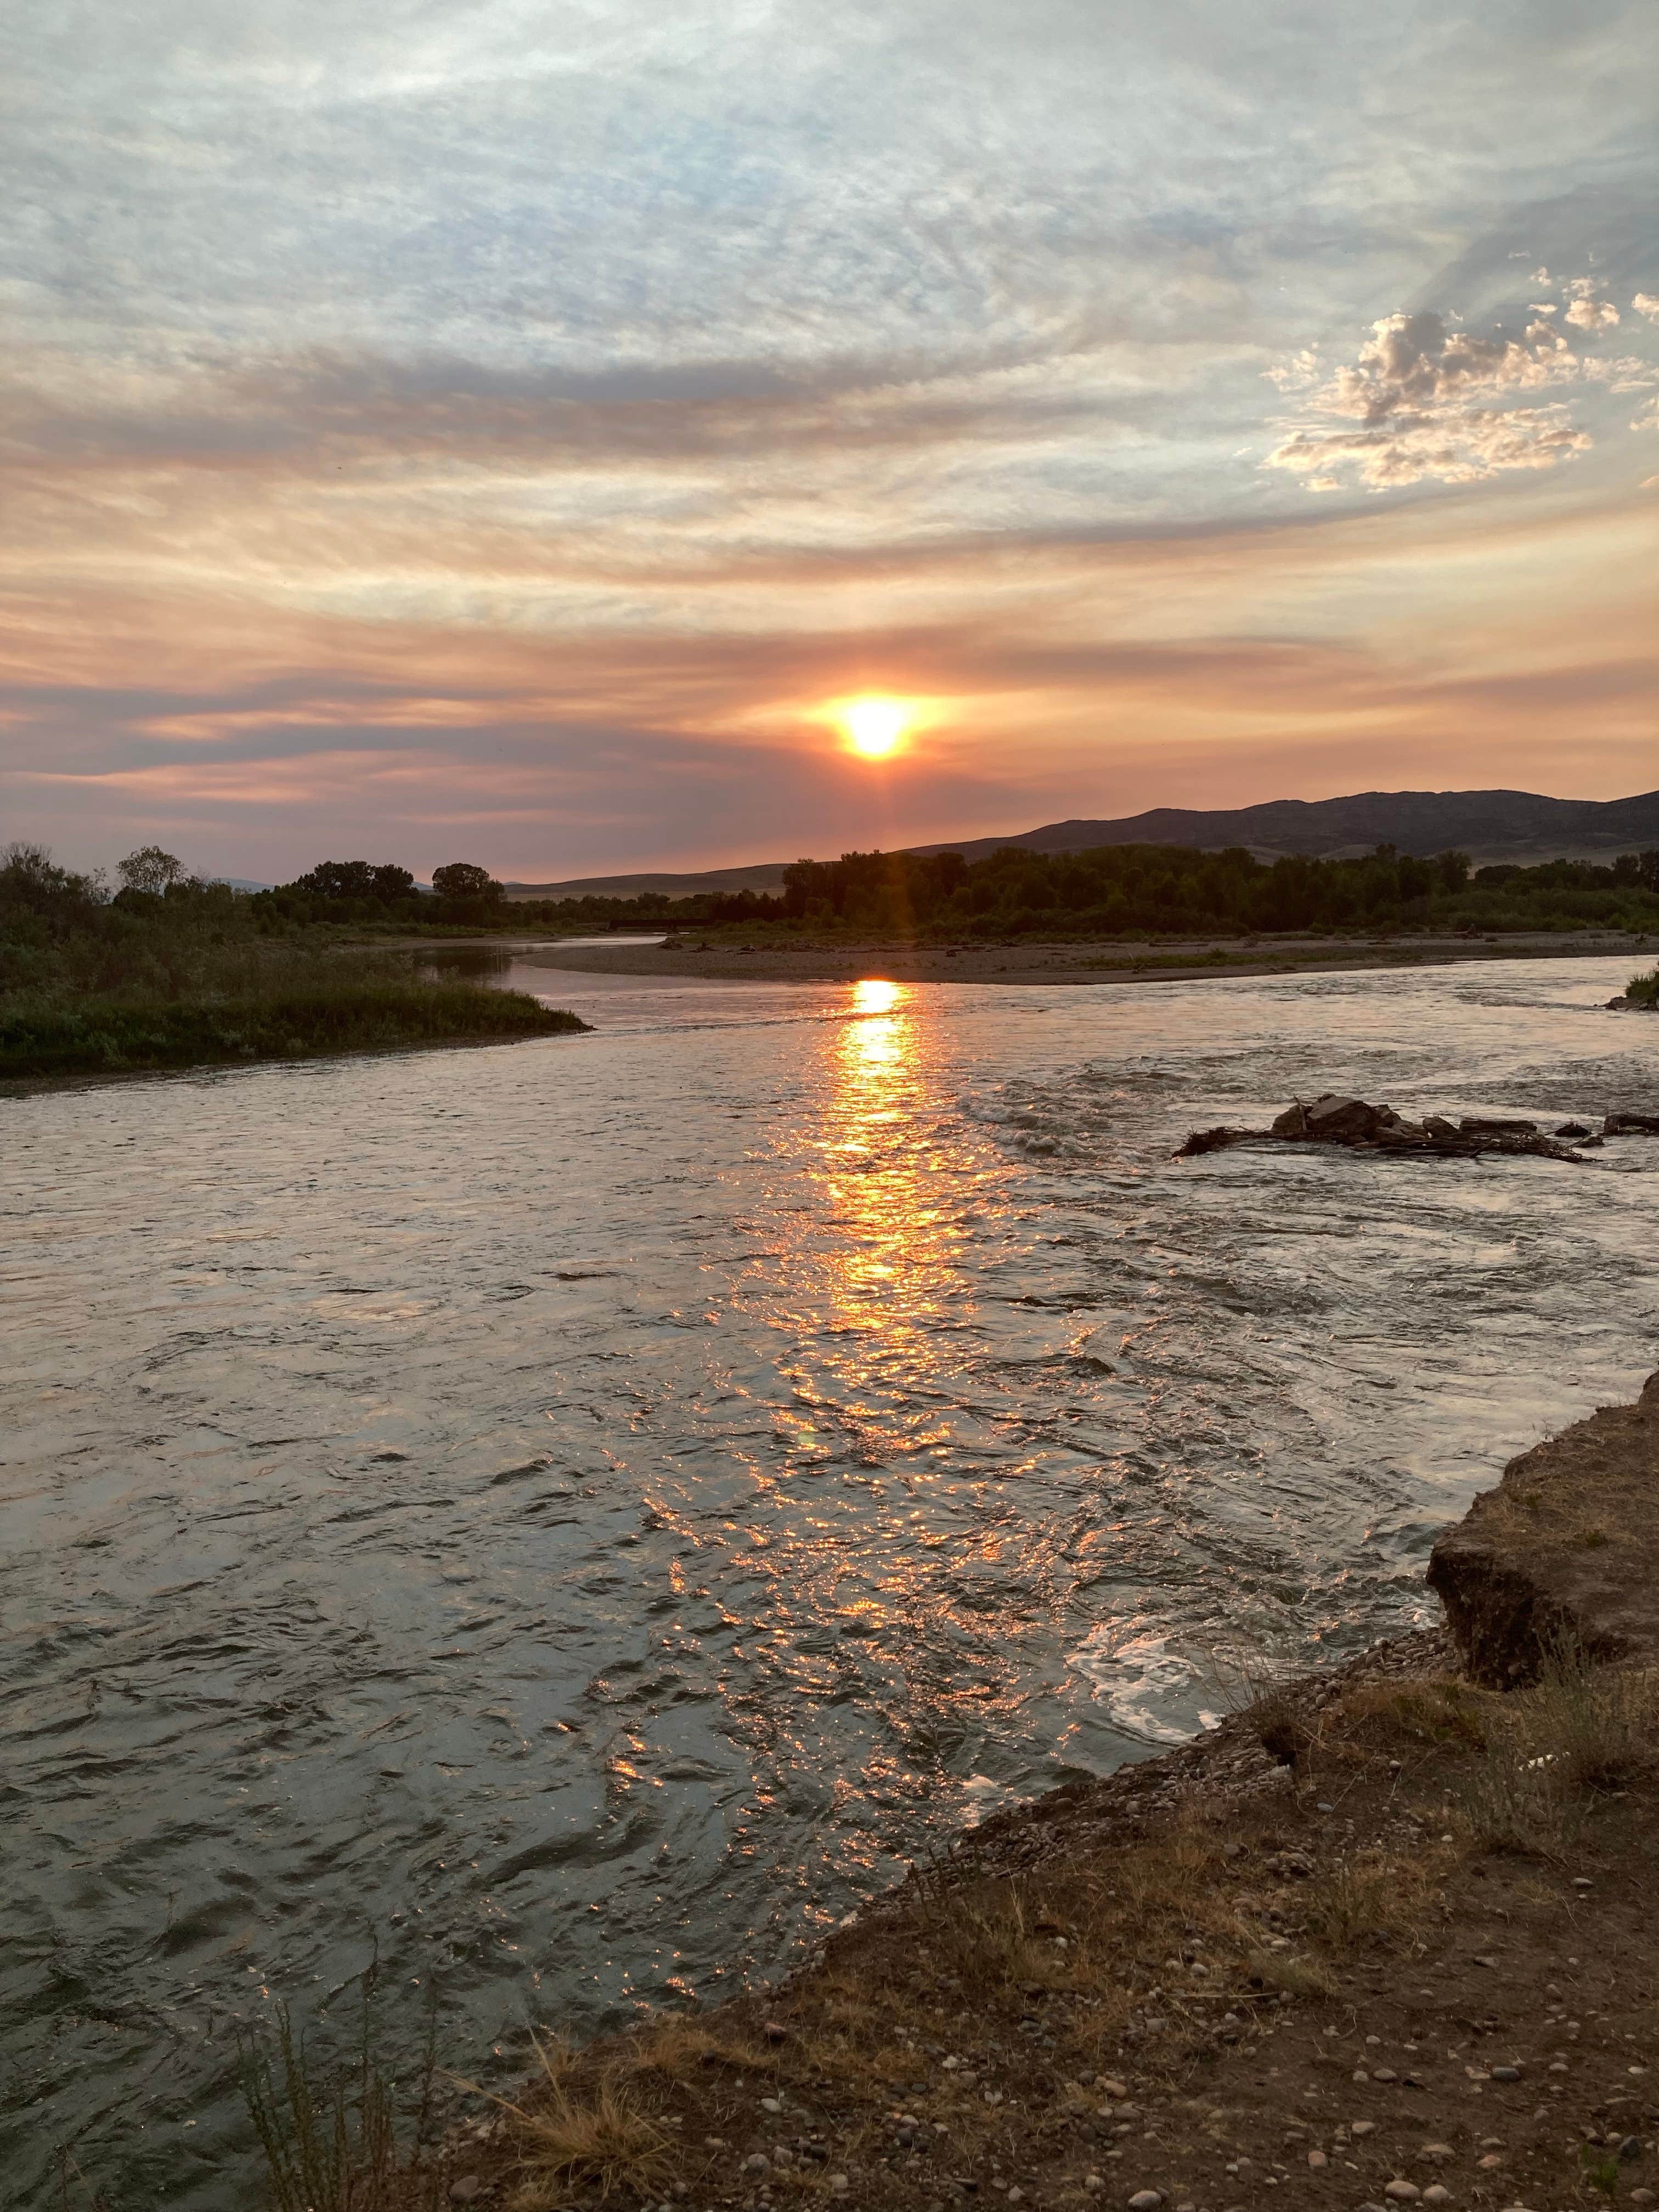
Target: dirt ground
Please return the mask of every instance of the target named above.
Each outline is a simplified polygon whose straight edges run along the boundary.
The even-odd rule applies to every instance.
[[[1013,984],[1089,984],[1437,964],[1471,960],[1643,955],[1650,941],[1623,933],[1480,937],[1279,938],[1218,943],[1206,938],[1187,943],[1080,942],[932,945],[890,939],[796,939],[745,941],[740,933],[685,932],[659,945],[541,945],[520,956],[530,964],[609,974],[793,981],[877,981]]]
[[[1659,1782],[1653,1764],[1659,1683],[1650,1673],[1581,1668],[1528,1692],[1485,1692],[1455,1679],[1444,1639],[1432,1633],[1382,1647],[1342,1671],[1268,1692],[1200,1742],[988,1822],[945,1863],[922,1869],[784,1985],[699,2015],[665,2017],[574,2057],[547,2044],[544,2076],[513,2113],[480,2101],[452,2143],[431,2202],[488,2202],[525,2212],[592,2204],[750,2212],[843,2204],[855,2212],[950,2212],[964,2206],[1122,2206],[1138,2212],[1444,2204],[1474,2211],[1653,2203],[1659,2121]]]

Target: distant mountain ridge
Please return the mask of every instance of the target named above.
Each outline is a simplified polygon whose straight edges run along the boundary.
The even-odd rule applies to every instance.
[[[1234,810],[1198,811],[1165,807],[1118,819],[1073,819],[1009,836],[940,842],[908,849],[922,854],[958,850],[970,860],[1012,846],[1050,854],[1121,844],[1164,844],[1212,850],[1242,845],[1264,858],[1293,855],[1327,857],[1370,851],[1381,842],[1421,857],[1451,848],[1467,851],[1479,861],[1596,857],[1659,845],[1659,791],[1605,802],[1564,799],[1501,788],[1488,791],[1368,793],[1313,802],[1284,799]]]
[[[1600,803],[1500,789],[1482,791],[1368,793],[1316,801],[1279,799],[1238,809],[1207,811],[1162,807],[1123,818],[1067,820],[1010,835],[941,841],[905,848],[920,855],[956,850],[972,860],[1011,846],[1052,854],[1103,846],[1143,843],[1212,849],[1243,845],[1264,860],[1288,855],[1336,857],[1368,852],[1382,842],[1420,857],[1452,848],[1468,852],[1478,866],[1503,861],[1534,863],[1554,858],[1601,860],[1624,851],[1659,848],[1659,791]],[[685,896],[709,891],[777,890],[787,863],[781,861],[687,874],[642,873],[506,886],[509,897]]]

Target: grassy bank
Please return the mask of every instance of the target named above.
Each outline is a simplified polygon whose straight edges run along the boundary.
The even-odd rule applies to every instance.
[[[545,1008],[529,995],[461,983],[425,983],[406,975],[365,979],[347,974],[291,972],[314,963],[295,961],[286,975],[264,979],[262,987],[240,993],[177,997],[94,997],[66,1002],[11,1004],[0,1012],[0,1079],[25,1079],[295,1058],[457,1042],[502,1041],[584,1030],[586,1026],[570,1012]]]
[[[164,895],[108,901],[89,880],[58,868],[37,849],[17,848],[0,860],[0,1081],[54,1079],[554,1035],[586,1028],[573,1013],[545,1008],[534,998],[465,979],[423,977],[410,954],[343,945],[321,929],[275,939],[257,930],[247,902],[219,885],[183,883]]]

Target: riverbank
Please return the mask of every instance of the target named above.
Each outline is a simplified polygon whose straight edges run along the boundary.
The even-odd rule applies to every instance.
[[[1654,2203],[1659,2106],[1659,1934],[1650,1907],[1659,1859],[1652,1559],[1659,1521],[1659,1376],[1635,1406],[1606,1410],[1511,1462],[1498,1486],[1437,1545],[1431,1573],[1453,1625],[1382,1644],[1342,1667],[1264,1688],[1198,1741],[995,1817],[842,1929],[786,1984],[701,2014],[659,2016],[578,2055],[544,2042],[542,2075],[509,2107],[481,2101],[431,2168],[400,2177],[377,2205],[490,2202],[526,2212],[599,2202],[766,2212],[838,2204],[878,2212],[1119,2204],[1136,2212],[1231,2212],[1263,2205],[1531,2207]]]
[[[0,1089],[36,1088],[64,1081],[339,1054],[514,1041],[586,1030],[589,1026],[572,1012],[544,1007],[531,995],[463,982],[428,982],[406,976],[368,978],[284,973],[268,977],[263,985],[210,995],[89,997],[56,1003],[23,1002],[0,1007]]]
[[[1068,940],[939,944],[896,939],[742,937],[682,935],[655,944],[542,945],[517,954],[526,964],[611,975],[800,982],[886,980],[900,982],[1067,985],[1164,981],[1440,965],[1460,962],[1644,955],[1654,940],[1623,933],[1543,933],[1485,938],[1389,935],[1364,938],[1292,937],[1219,943],[1210,938],[1184,941]]]

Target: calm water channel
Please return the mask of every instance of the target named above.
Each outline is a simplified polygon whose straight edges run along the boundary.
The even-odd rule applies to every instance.
[[[1389,975],[1068,988],[653,983],[524,968],[514,978],[587,1016],[596,1034],[511,1047],[226,1073],[4,1101],[6,1345],[0,1491],[1,2203],[38,2203],[61,2142],[120,2205],[241,2206],[250,2166],[232,2070],[236,2027],[268,2019],[276,1999],[342,2022],[377,1950],[388,2041],[410,2051],[435,1978],[444,2054],[467,2070],[513,2068],[526,2020],[592,2027],[776,1966],[926,1844],[999,1803],[1194,1730],[1217,1704],[1217,1653],[1316,1662],[1424,1616],[1419,1580],[1431,1536],[1518,1447],[1638,1384],[1655,1363],[1659,1144],[1612,1144],[1595,1164],[1389,1164],[1287,1152],[1170,1160],[1189,1126],[1265,1118],[1296,1092],[1348,1086],[1402,1108],[1585,1114],[1659,1103],[1659,1024],[1601,1011],[1630,962],[1541,963]]]

